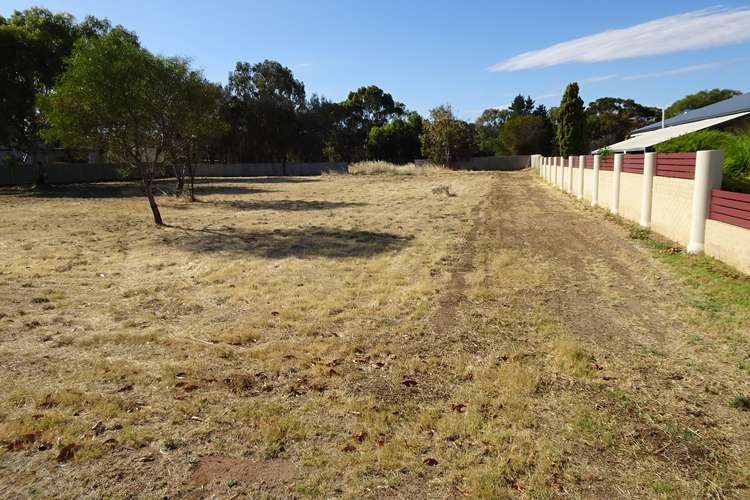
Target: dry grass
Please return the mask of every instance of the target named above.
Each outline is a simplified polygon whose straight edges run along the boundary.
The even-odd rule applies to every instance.
[[[7,223],[0,259],[0,395],[0,492],[3,497],[52,496],[138,496],[365,497],[633,497],[740,496],[750,487],[746,418],[747,372],[734,361],[750,362],[742,348],[749,317],[733,306],[731,332],[718,331],[728,318],[684,303],[682,295],[692,293],[600,220],[587,220],[583,237],[600,238],[606,257],[591,258],[558,230],[566,211],[523,184],[513,192],[518,175],[438,171],[415,175],[324,176],[319,178],[223,179],[200,185],[195,204],[161,197],[167,228],[150,227],[144,201],[128,188],[67,188],[45,193],[10,193],[0,199]],[[659,276],[641,281],[629,273],[636,254],[639,270]],[[662,280],[676,294],[654,297]],[[660,308],[638,309],[641,293]],[[445,185],[457,196],[435,196],[432,189]],[[689,343],[699,328],[707,338]],[[723,307],[725,295],[710,295]]]
[[[417,166],[413,163],[402,165],[397,165],[383,161],[363,161],[349,165],[348,170],[349,174],[354,175],[432,175],[450,173],[450,170],[445,167],[432,164],[421,166]]]

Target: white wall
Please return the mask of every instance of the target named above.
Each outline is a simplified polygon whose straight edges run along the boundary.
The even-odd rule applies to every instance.
[[[710,189],[720,186],[722,167],[721,163],[722,153],[718,151],[698,152],[695,171],[708,172],[710,175],[696,175],[695,180],[654,175],[653,182],[650,229],[684,246],[691,242],[691,237],[702,239],[705,253],[715,257],[750,275],[750,229],[708,219],[708,214],[704,212],[698,199],[703,197],[703,193],[710,193]],[[620,172],[619,213],[625,219],[648,226],[648,221],[641,218],[644,200],[644,174]],[[615,172],[607,170],[599,170],[598,206],[612,211],[612,190]],[[594,181],[594,169],[584,169],[584,199],[591,201]],[[578,186],[578,167],[572,170],[573,180],[573,191],[569,194],[576,197]],[[569,186],[567,167],[564,186],[555,186],[566,193]],[[705,228],[705,238],[700,235],[700,228]],[[693,223],[694,210],[698,230]]]

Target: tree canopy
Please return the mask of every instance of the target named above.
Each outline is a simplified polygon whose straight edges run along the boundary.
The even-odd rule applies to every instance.
[[[526,114],[511,118],[505,123],[501,129],[500,137],[502,142],[511,154],[519,155],[542,154],[551,154],[554,140],[554,131],[550,122],[545,116],[534,114]]]
[[[715,88],[708,90],[703,90],[686,96],[676,101],[665,110],[665,116],[668,118],[674,117],[683,112],[699,108],[722,101],[742,93],[740,91],[732,89],[723,89]]]
[[[424,123],[424,131],[421,136],[422,148],[422,153],[433,162],[438,164],[447,165],[454,161],[470,158],[477,149],[475,131],[472,125],[456,118],[450,106],[442,105],[430,111],[430,118]]]
[[[630,99],[603,97],[589,103],[586,109],[586,127],[589,137],[589,141],[591,149],[597,149],[624,140],[632,130],[639,128],[654,122],[659,118],[661,113],[658,108],[644,106]]]
[[[110,21],[89,16],[77,25],[72,15],[65,13],[53,13],[44,8],[35,7],[22,11],[14,11],[8,19],[0,17],[0,51],[3,55],[3,70],[0,74],[0,143],[29,153],[36,148],[38,140],[39,118],[36,108],[36,97],[50,92],[65,68],[65,62],[78,40],[100,36],[112,30]]]
[[[141,47],[126,33],[116,30],[99,37],[79,40],[54,92],[41,101],[49,128],[44,130],[44,138],[49,141],[58,141],[66,147],[76,149],[103,150],[111,160],[131,166],[139,172],[156,224],[163,224],[153,193],[152,182],[163,169],[170,152],[184,147],[202,134],[207,125],[201,121],[210,117],[211,109],[203,104],[203,98],[213,100],[213,90],[209,90],[199,73],[190,70],[186,60],[156,57]]]

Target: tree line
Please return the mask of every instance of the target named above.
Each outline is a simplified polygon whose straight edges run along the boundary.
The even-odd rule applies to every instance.
[[[377,158],[402,165],[422,156],[442,165],[470,157],[513,154],[580,154],[624,139],[631,130],[652,122],[660,117],[660,110],[623,99],[604,97],[584,106],[576,82],[569,84],[558,107],[548,109],[520,93],[506,109],[486,109],[473,124],[457,118],[449,105],[437,106],[425,118],[373,84],[353,90],[340,103],[308,92],[289,68],[270,60],[255,63],[237,62],[224,86],[207,80],[187,59],[154,55],[141,45],[136,33],[91,15],[78,23],[71,15],[34,7],[0,19],[0,52],[4,64],[0,77],[0,144],[17,153],[10,159],[35,167],[44,160],[43,150],[50,146],[63,147],[72,160],[87,152],[98,152],[105,160],[120,163],[138,171],[156,223],[163,223],[153,193],[154,178],[170,170],[176,180],[176,195],[194,199],[194,165],[199,162],[243,163],[247,162],[340,161],[353,162]],[[736,91],[717,89],[678,101],[669,113],[715,99]]]

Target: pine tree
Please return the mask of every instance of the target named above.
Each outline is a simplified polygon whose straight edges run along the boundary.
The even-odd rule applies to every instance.
[[[561,156],[577,155],[585,153],[587,149],[587,142],[583,101],[579,96],[579,87],[576,81],[567,85],[559,109],[557,128],[557,140]]]

